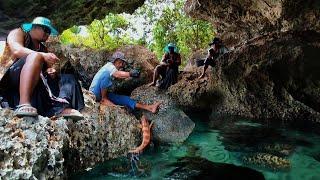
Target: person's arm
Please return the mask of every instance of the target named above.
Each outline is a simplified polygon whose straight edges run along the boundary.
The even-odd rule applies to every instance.
[[[13,29],[9,34],[7,38],[7,41],[11,51],[15,59],[16,58],[20,58],[32,53],[34,53],[37,51],[34,51],[25,47],[24,46],[24,32],[20,29]]]
[[[57,56],[55,54],[51,53],[37,52],[25,47],[24,46],[24,32],[19,28],[20,29],[15,29],[10,32],[7,38],[7,41],[14,58],[21,58],[28,55],[32,53],[38,53],[42,55],[44,59],[45,62],[50,66],[57,62],[59,60]]]
[[[100,104],[108,106],[115,106],[115,104],[108,99],[107,94],[107,90],[106,89],[102,89],[101,91],[101,95],[102,97],[100,103]]]
[[[181,55],[179,53],[175,63],[179,66],[180,64],[181,66]]]
[[[130,77],[130,73],[125,71],[116,71],[111,75],[116,78],[125,79]]]
[[[160,65],[168,65],[167,60],[166,62],[167,58],[167,54],[165,53],[162,57],[162,59],[160,63]]]

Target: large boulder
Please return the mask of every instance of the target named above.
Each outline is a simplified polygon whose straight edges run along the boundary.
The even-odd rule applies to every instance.
[[[97,71],[111,59],[113,52],[108,52],[105,50],[100,50],[80,48],[62,45],[58,43],[48,43],[49,51],[56,53],[61,60],[60,64],[62,69],[66,69],[71,66],[75,71],[82,83],[83,87],[89,88],[92,80]],[[115,81],[114,86],[114,91],[122,92],[128,95],[135,88],[150,81],[152,77],[154,67],[158,64],[157,59],[155,54],[151,52],[146,48],[142,46],[134,45],[130,45],[121,47],[115,51],[122,51],[125,55],[128,62],[127,64],[126,71],[130,71],[132,69],[138,69],[142,72],[140,78],[132,78],[125,80]]]
[[[194,122],[181,110],[178,107],[165,92],[159,90],[155,87],[149,87],[147,85],[139,87],[132,92],[132,98],[142,103],[147,104],[151,104],[157,102],[161,102],[159,110],[155,115],[149,112],[144,112],[150,121],[154,122],[152,129],[152,133],[153,139],[161,143],[168,143],[181,142],[185,141],[193,130],[195,126]]]
[[[98,106],[89,95],[89,93],[85,91],[86,108],[83,112],[85,119],[75,122],[71,120],[61,118],[57,119],[51,119],[39,116],[38,118],[19,118],[13,117],[13,111],[6,109],[0,109],[0,174],[2,178],[19,179],[23,179],[42,178],[46,179],[57,178],[65,178],[71,173],[78,172],[110,159],[125,155],[130,150],[136,146],[140,137],[140,133],[136,127],[139,122],[136,118],[125,110],[119,107],[106,107],[99,110]]]
[[[213,71],[207,70],[207,78],[199,79],[200,69],[195,67],[193,72],[187,72],[183,73],[180,81],[169,88],[169,93],[176,101],[180,105],[189,108],[211,109],[213,113],[212,118],[220,114],[227,114],[244,116],[250,118],[282,120],[306,120],[320,123],[320,104],[319,100],[320,88],[320,75],[318,70],[320,65],[318,60],[320,49],[320,34],[314,31],[289,31],[281,33],[275,33],[251,40],[239,47],[221,57]]]

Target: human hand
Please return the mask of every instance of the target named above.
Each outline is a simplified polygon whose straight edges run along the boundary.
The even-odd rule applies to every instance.
[[[140,76],[140,71],[136,69],[134,69],[129,72],[130,76],[131,77],[135,77],[136,78]]]
[[[58,60],[59,62],[59,58],[53,53],[42,53],[42,55],[44,59],[44,60],[50,68],[51,66],[52,68],[53,64],[55,64]]]
[[[49,76],[53,79],[55,79],[57,74],[57,72],[55,68],[48,68],[46,71]]]

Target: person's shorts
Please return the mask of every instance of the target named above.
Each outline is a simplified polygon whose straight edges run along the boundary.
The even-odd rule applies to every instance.
[[[211,65],[209,66],[214,67],[216,64],[214,60],[210,58],[207,58],[204,63],[207,67],[208,66]]]

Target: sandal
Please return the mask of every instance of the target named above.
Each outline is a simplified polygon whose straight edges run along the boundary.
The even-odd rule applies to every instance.
[[[20,118],[20,117],[29,116],[33,117],[38,116],[37,109],[31,106],[31,104],[23,104],[16,106],[17,108],[14,112],[14,116],[16,116]]]
[[[69,118],[75,120],[80,120],[84,119],[84,116],[78,111],[74,109],[72,109],[71,111],[70,109],[70,113],[62,113],[58,115],[58,117]]]

